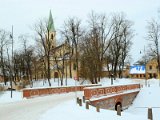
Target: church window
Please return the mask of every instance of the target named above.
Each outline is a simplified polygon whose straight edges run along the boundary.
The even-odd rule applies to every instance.
[[[52,35],[54,34],[51,34],[51,38],[52,40],[54,36]]]
[[[73,65],[73,70],[76,70],[76,66],[77,67],[75,63]]]

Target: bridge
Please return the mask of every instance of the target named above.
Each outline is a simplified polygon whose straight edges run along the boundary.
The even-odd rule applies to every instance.
[[[94,106],[98,106],[103,109],[117,110],[117,106],[120,105],[121,107],[121,109],[125,109],[129,107],[129,105],[131,105],[135,97],[136,97],[140,90],[140,84],[130,84],[128,85],[120,85],[105,87],[98,86],[92,87],[88,87],[84,88],[84,94],[85,98],[89,103],[90,104]]]
[[[105,87],[100,84],[93,84],[89,85],[85,85],[73,86],[57,87],[41,88],[29,88],[23,89],[23,97],[28,98],[40,96],[43,96],[53,94],[69,93],[70,92],[80,91],[84,92],[84,96],[87,101],[90,104],[94,106],[98,106],[103,109],[117,110],[117,106],[120,105],[121,107],[121,109],[125,109],[129,107],[129,105],[131,105],[135,97],[136,97],[140,90],[140,84],[119,85]]]

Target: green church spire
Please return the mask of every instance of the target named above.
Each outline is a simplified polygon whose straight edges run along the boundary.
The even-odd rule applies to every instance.
[[[55,32],[55,29],[53,20],[51,10],[50,11],[49,16],[48,27],[50,31],[51,32]]]

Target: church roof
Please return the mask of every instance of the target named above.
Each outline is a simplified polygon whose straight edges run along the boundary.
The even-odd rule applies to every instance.
[[[51,10],[50,10],[48,23],[48,27],[51,32],[55,32],[55,28],[54,23],[52,16]]]

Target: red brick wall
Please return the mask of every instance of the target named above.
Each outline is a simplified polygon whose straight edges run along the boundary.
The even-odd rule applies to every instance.
[[[65,93],[77,91],[84,91],[82,90],[86,87],[98,86],[102,86],[99,84],[94,84],[90,85],[86,85],[76,86],[60,87],[56,87],[44,88],[33,88],[23,89],[23,97],[28,98],[38,96],[40,96],[52,94],[56,94]]]
[[[84,88],[84,95],[87,100],[88,100],[93,97],[99,97],[105,95],[107,95],[115,93],[119,93],[124,91],[137,89],[140,88],[140,84],[132,84],[130,85],[121,85],[117,86],[103,87],[94,87]]]
[[[92,100],[91,99],[90,104],[94,106],[98,106],[103,109],[106,109],[115,110],[115,107],[117,103],[121,103],[122,107],[122,109],[125,109],[129,107],[129,105],[131,105],[133,101],[139,92],[138,90],[137,92],[127,93],[122,94],[113,96],[111,97],[107,97],[106,95],[106,97],[101,99],[101,98],[96,100]]]

